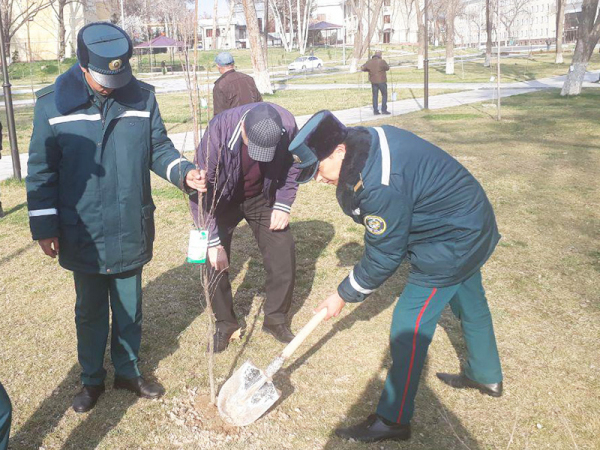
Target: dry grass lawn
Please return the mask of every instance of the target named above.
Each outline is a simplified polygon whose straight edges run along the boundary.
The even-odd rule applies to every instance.
[[[503,239],[483,272],[505,374],[505,395],[497,400],[474,392],[453,390],[436,380],[436,371],[457,371],[465,350],[457,321],[447,311],[434,338],[419,392],[411,442],[365,445],[340,441],[332,432],[337,425],[356,422],[374,410],[389,365],[388,332],[394,303],[406,280],[406,266],[363,304],[347,307],[340,318],[320,326],[274,380],[284,394],[277,406],[252,426],[233,430],[219,423],[202,395],[208,393],[207,363],[205,351],[207,319],[202,310],[197,268],[184,263],[190,219],[182,195],[162,180],[154,179],[154,196],[157,207],[157,239],[154,259],[144,270],[145,317],[141,367],[146,376],[158,378],[168,390],[160,401],[147,401],[109,389],[92,412],[78,416],[69,406],[78,386],[74,316],[74,292],[71,274],[43,255],[29,235],[23,184],[4,182],[0,187],[7,216],[0,221],[0,337],[0,378],[15,404],[11,449],[374,449],[595,449],[600,447],[600,384],[598,350],[600,331],[600,296],[597,289],[600,272],[600,127],[600,91],[589,91],[577,98],[561,98],[556,91],[513,97],[503,101],[503,122],[493,121],[493,109],[475,105],[430,113],[422,112],[391,119],[390,123],[413,131],[441,146],[461,161],[480,180],[494,206]],[[313,307],[335,288],[361,254],[363,230],[338,210],[333,188],[311,184],[302,186],[293,210],[293,229],[297,242],[298,280],[293,308],[292,328],[297,331],[311,316]],[[246,328],[245,337],[216,358],[219,385],[248,357],[263,368],[284,347],[260,331],[264,276],[259,253],[247,226],[239,226],[234,243],[232,275],[237,311]]]

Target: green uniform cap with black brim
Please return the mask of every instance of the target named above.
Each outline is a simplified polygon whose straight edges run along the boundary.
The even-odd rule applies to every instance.
[[[320,161],[330,156],[337,146],[344,142],[348,132],[347,128],[328,110],[322,110],[313,115],[301,129],[296,136],[290,145],[289,150],[292,154],[297,167],[302,169],[296,181],[299,183],[305,183],[314,178],[319,166]]]

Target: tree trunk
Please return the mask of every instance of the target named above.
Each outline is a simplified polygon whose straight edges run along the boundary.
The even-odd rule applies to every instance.
[[[212,48],[213,50],[217,49],[218,44],[217,33],[218,11],[218,0],[214,0],[213,11],[213,16],[212,37]]]
[[[245,15],[247,27],[248,38],[250,45],[251,55],[251,59],[253,67],[255,81],[258,89],[261,94],[272,94],[273,90],[271,84],[264,49],[261,43],[260,32],[257,19],[254,1],[250,0],[242,0],[242,3]]]
[[[66,47],[65,37],[66,35],[64,20],[64,10],[66,2],[65,0],[59,0],[57,4],[57,8],[58,42],[59,46],[58,53],[58,60],[63,61],[65,57]]]
[[[600,37],[600,18],[596,17],[598,13],[598,0],[584,0],[583,2],[578,31],[577,41],[571,67],[561,91],[562,96],[580,95],[581,89],[589,60]]]
[[[371,21],[365,34],[363,29],[364,25],[363,24],[364,14],[358,17],[358,24],[357,31],[354,37],[354,44],[353,53],[350,66],[350,72],[352,73],[357,71],[358,66],[358,62],[363,56],[368,47],[368,45],[371,40],[373,35],[376,30],[376,26],[383,2],[383,0],[375,0],[374,8],[371,17]],[[363,11],[367,9],[364,7]]]
[[[456,8],[453,0],[447,1],[446,22],[446,69],[445,73],[448,75],[454,75],[454,28],[455,12]]]
[[[486,42],[486,53],[484,65],[485,67],[489,67],[491,63],[492,45],[492,24],[491,0],[486,0],[486,35],[487,33]]]
[[[424,16],[419,3],[419,0],[415,0],[416,12],[418,27],[417,33],[418,35],[418,60],[417,69],[422,70],[424,66],[424,56],[426,41],[426,29],[423,16]]]
[[[557,0],[556,30],[556,51],[555,64],[563,64],[563,53],[562,49],[564,28],[565,12],[566,0]]]

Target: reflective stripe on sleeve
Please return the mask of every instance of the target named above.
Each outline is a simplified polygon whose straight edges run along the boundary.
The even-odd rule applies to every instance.
[[[382,160],[382,174],[381,183],[384,185],[389,186],[390,179],[391,165],[390,150],[388,142],[384,132],[381,127],[374,127],[379,136]]]
[[[355,278],[352,270],[349,275],[349,280],[352,287],[357,291],[361,293],[366,295],[370,294],[375,290],[366,289],[360,286],[357,282]]]
[[[184,161],[187,161],[187,159],[183,157],[182,157],[172,161],[168,166],[166,170],[166,176],[168,181],[172,183],[171,176],[171,172],[174,167]]]
[[[276,202],[273,206],[273,209],[277,209],[285,212],[290,213],[291,209],[292,208],[288,205],[281,203]]]
[[[33,210],[29,211],[29,217],[33,217],[51,215],[55,215],[59,214],[56,208],[51,208],[47,209]]]

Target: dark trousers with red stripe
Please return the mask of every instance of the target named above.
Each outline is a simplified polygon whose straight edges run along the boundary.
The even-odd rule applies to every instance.
[[[482,284],[480,270],[460,284],[442,288],[428,288],[411,284],[407,285],[401,295],[395,308],[392,322],[390,343],[392,362],[377,409],[378,414],[391,421],[404,424],[409,423],[412,417],[419,380],[436,326],[444,308],[449,303],[453,313],[460,319],[468,353],[467,362],[463,369],[468,378],[481,383],[497,383],[502,381],[502,372],[490,312]]]
[[[220,235],[221,242],[227,253],[228,258],[231,264],[231,243],[234,230],[241,220],[245,219],[253,233],[263,257],[263,262],[266,272],[266,300],[263,308],[264,312],[264,324],[269,325],[283,324],[287,322],[287,314],[291,306],[295,280],[295,245],[292,233],[289,227],[280,231],[273,231],[269,229],[270,225],[272,209],[261,194],[238,205],[232,205],[228,211],[217,217],[219,228],[228,231],[226,235]],[[225,332],[231,332],[238,329],[239,325],[233,309],[233,297],[228,272],[217,274],[209,268],[209,278],[218,280],[214,289],[213,306],[216,318],[216,324],[218,329]]]

